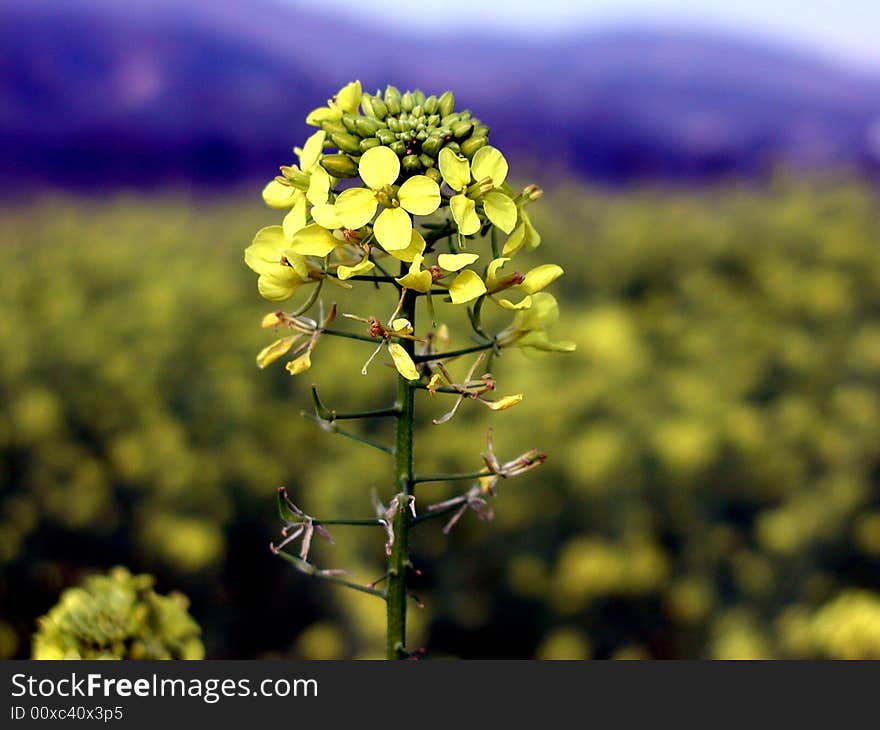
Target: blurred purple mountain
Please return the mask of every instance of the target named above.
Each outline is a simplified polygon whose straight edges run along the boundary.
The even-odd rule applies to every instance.
[[[824,168],[844,166],[875,172],[880,164],[880,81],[797,52],[732,39],[687,33],[632,30],[533,42],[488,36],[426,37],[383,31],[381,18],[370,24],[260,0],[256,2],[145,0],[0,0],[0,184],[51,183],[58,186],[155,185],[174,181],[229,184],[254,176],[265,178],[290,157],[290,146],[305,139],[304,114],[345,82],[359,77],[370,90],[391,83],[438,93],[453,87],[460,103],[494,126],[493,140],[527,166],[539,162],[586,177],[610,181],[762,174],[779,164]]]

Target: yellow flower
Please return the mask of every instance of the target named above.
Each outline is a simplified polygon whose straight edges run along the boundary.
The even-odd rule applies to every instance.
[[[367,188],[349,188],[340,194],[333,207],[333,219],[326,222],[336,223],[350,229],[358,229],[372,220],[377,208],[381,204],[383,209],[375,220],[373,231],[377,242],[388,252],[405,249],[411,244],[413,227],[410,215],[429,215],[438,209],[441,201],[439,186],[427,176],[417,175],[406,180],[395,192],[392,187],[400,173],[400,159],[389,147],[379,146],[370,149],[362,155],[358,168],[360,176]]]
[[[282,301],[291,297],[299,287],[313,280],[306,259],[291,248],[291,243],[286,237],[281,226],[269,226],[258,231],[251,244],[245,251],[245,262],[258,276],[258,290],[263,297],[270,301]]]
[[[453,303],[462,304],[473,300],[486,292],[486,287],[480,276],[468,268],[458,274],[449,285],[448,290]],[[429,293],[435,279],[430,270],[421,270],[424,257],[420,254],[415,254],[409,270],[405,276],[395,279],[402,287],[423,293]],[[439,267],[449,272],[456,272],[479,258],[477,254],[441,254],[438,258]]]
[[[508,299],[501,299],[496,302],[503,308],[514,311],[526,309],[532,307],[532,296],[544,289],[565,273],[561,266],[554,264],[544,264],[532,269],[524,276],[518,273],[505,277],[499,277],[499,271],[510,258],[502,257],[494,260],[487,266],[486,285],[490,294],[509,289],[517,289],[526,292],[526,296],[516,304]]]
[[[326,121],[337,121],[341,119],[344,113],[355,113],[361,101],[363,95],[360,80],[348,83],[334,97],[327,102],[327,106],[318,108],[309,113],[306,119],[306,123],[313,126],[319,126]]]
[[[450,209],[461,235],[473,235],[480,230],[481,222],[476,210],[477,200],[481,201],[487,218],[497,227],[507,233],[512,231],[517,221],[517,207],[511,198],[500,190],[508,174],[508,163],[500,151],[491,146],[484,146],[476,152],[471,162],[446,147],[439,151],[438,164],[444,182],[457,193],[450,200]]]
[[[540,292],[532,296],[532,303],[530,308],[517,312],[512,324],[497,336],[496,342],[500,347],[514,346],[549,352],[573,352],[576,348],[575,343],[568,341],[560,341],[554,342],[550,340],[546,330],[557,322],[559,316],[558,305],[554,297],[544,292]]]

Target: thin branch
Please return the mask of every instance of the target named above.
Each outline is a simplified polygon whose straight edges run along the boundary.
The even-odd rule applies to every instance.
[[[347,420],[368,418],[389,417],[395,417],[400,413],[400,409],[396,406],[380,409],[376,409],[353,412],[339,413],[334,409],[330,409],[325,406],[319,397],[316,386],[312,385],[312,394],[315,407],[315,412],[318,418],[325,421],[332,422],[338,420]]]
[[[384,342],[383,338],[372,337],[364,335],[325,328],[321,330],[322,334],[368,342],[378,344]]]
[[[334,422],[319,418],[313,414],[303,411],[301,415],[318,423],[322,430],[343,436],[376,449],[390,455],[394,454],[394,448],[379,443],[355,433],[341,429]]]
[[[432,519],[452,513],[460,509],[468,502],[466,496],[462,496],[451,500],[442,508],[432,511],[421,511],[418,516],[410,520],[410,525],[413,526]]]
[[[308,576],[320,579],[358,591],[384,599],[386,599],[386,595],[384,591],[377,590],[351,581],[334,574],[319,570],[309,563],[299,558],[282,551],[277,554],[293,565],[299,571]]]
[[[483,344],[475,345],[470,347],[443,353],[426,354],[413,356],[413,362],[418,363],[448,359],[459,356],[492,349],[494,348],[494,342],[490,342]]]
[[[476,479],[487,476],[491,476],[491,473],[487,471],[481,471],[477,472],[452,474],[436,474],[416,475],[413,480],[414,483],[441,482]]]

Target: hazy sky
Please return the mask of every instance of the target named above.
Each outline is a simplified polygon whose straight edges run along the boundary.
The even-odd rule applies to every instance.
[[[720,29],[751,37],[776,40],[822,53],[861,67],[880,71],[880,0],[725,0],[503,0],[492,2],[477,0],[334,0],[281,0],[296,4],[338,9],[400,26],[411,24],[451,32],[463,26],[508,31],[520,35],[549,34],[632,24],[674,27]]]

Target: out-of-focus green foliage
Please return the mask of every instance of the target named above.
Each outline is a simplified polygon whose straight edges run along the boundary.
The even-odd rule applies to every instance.
[[[153,590],[154,579],[146,574],[134,576],[125,568],[117,567],[107,575],[93,575],[86,579],[81,587],[69,588],[62,594],[57,605],[37,621],[38,630],[34,637],[32,658],[42,660],[69,659],[201,659],[204,655],[204,647],[199,637],[200,628],[187,611],[189,601],[179,592],[162,597]]]
[[[424,574],[414,588],[428,608],[412,612],[412,644],[436,653],[463,656],[625,657],[877,657],[880,581],[880,233],[876,190],[843,183],[799,185],[781,179],[772,186],[691,193],[632,192],[612,195],[573,187],[548,192],[532,216],[567,273],[556,285],[575,355],[536,361],[511,351],[492,364],[506,391],[529,394],[518,408],[496,414],[466,404],[451,424],[430,425],[451,404],[440,394],[419,399],[418,471],[474,471],[490,424],[502,460],[536,446],[549,453],[547,465],[500,486],[493,524],[467,514],[447,537],[431,522],[415,531],[413,559]],[[389,498],[391,465],[384,455],[322,432],[298,413],[309,405],[308,386],[279,370],[258,372],[253,356],[274,337],[258,326],[266,308],[241,272],[241,246],[268,217],[255,203],[121,199],[105,204],[56,199],[0,215],[0,645],[5,655],[20,653],[33,621],[87,567],[126,563],[190,594],[211,656],[377,656],[384,619],[382,603],[294,575],[266,549],[276,530],[273,493],[283,483],[309,515],[369,517],[369,488]],[[323,339],[313,355],[316,382],[328,407],[380,407],[391,400],[382,372],[353,376],[370,351],[367,343]],[[364,582],[381,574],[381,541],[361,528],[337,527],[337,545],[315,545],[314,561],[321,567],[346,567]],[[422,484],[417,491],[419,507],[455,494],[451,485]],[[388,440],[387,423],[368,423],[372,438]]]

